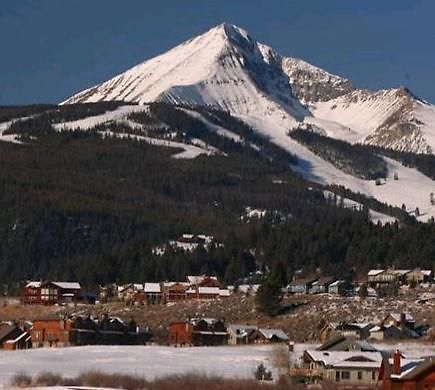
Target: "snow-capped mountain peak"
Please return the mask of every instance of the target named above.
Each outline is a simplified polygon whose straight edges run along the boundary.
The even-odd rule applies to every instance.
[[[161,101],[186,105],[207,105],[231,112],[260,127],[261,132],[267,127],[260,124],[265,121],[287,129],[297,128],[301,122],[314,125],[329,136],[352,142],[360,142],[407,151],[430,153],[435,149],[435,137],[431,128],[435,122],[435,108],[413,96],[406,88],[375,91],[354,88],[349,80],[312,65],[301,59],[282,56],[271,47],[255,40],[246,30],[229,23],[222,23],[158,56],[139,64],[107,81],[78,93],[62,103],[94,102],[105,100],[120,100],[142,104],[154,101]]]

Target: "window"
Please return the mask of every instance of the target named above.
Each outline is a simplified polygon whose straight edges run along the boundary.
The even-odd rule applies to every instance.
[[[376,372],[374,371],[372,371],[372,380],[376,380]]]
[[[340,372],[338,371],[336,371],[335,380],[337,382],[341,381],[340,380]]]
[[[358,371],[357,376],[358,380],[362,380],[363,379],[363,375],[362,371]]]
[[[341,379],[345,380],[349,380],[350,378],[350,372],[348,371],[342,371],[341,374]]]

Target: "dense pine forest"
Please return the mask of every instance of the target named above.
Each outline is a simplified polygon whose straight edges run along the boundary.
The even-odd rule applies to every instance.
[[[298,163],[296,158],[271,145],[261,150],[250,147],[250,143],[258,145],[266,142],[228,114],[209,112],[209,119],[229,127],[247,141],[239,144],[210,132],[200,122],[167,105],[157,105],[151,107],[151,119],[143,118],[153,124],[163,120],[172,129],[182,130],[185,137],[198,137],[226,153],[183,160],[171,158],[176,150],[127,139],[103,138],[98,129],[55,132],[50,130],[51,124],[61,120],[59,111],[15,123],[20,134],[28,141],[23,144],[0,143],[0,283],[12,283],[30,278],[77,280],[90,287],[97,283],[183,279],[186,274],[214,273],[227,283],[233,283],[257,269],[284,270],[288,280],[297,269],[307,272],[319,269],[324,273],[350,278],[371,267],[392,264],[405,267],[423,266],[433,268],[435,257],[435,224],[419,224],[399,210],[339,188],[334,189],[349,197],[357,197],[368,206],[359,212],[338,207],[323,196],[323,188],[306,181],[290,170],[288,165]],[[170,251],[161,256],[152,255],[152,248],[178,236],[183,233],[212,234],[224,246],[198,250],[190,254]],[[368,220],[367,207],[380,207],[397,214],[403,222],[385,226],[375,225]],[[277,211],[288,217],[283,220],[251,220],[247,222],[240,219],[246,207]],[[71,106],[68,118],[81,117]],[[97,105],[91,107],[98,112],[108,110]],[[137,115],[129,119],[140,122],[141,118]]]
[[[363,179],[370,180],[375,180],[381,178],[385,178],[388,174],[388,170],[387,165],[384,160],[369,149],[361,145],[352,145],[343,141],[330,138],[316,133],[312,131],[298,129],[288,133],[291,137],[306,146],[314,153],[318,155],[325,160],[330,162],[342,171]]]

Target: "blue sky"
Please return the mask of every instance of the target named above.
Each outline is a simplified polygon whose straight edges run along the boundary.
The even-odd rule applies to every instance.
[[[55,103],[81,89],[105,80],[137,63],[163,52],[184,40],[201,33],[224,21],[236,24],[248,30],[253,37],[270,45],[284,55],[299,57],[330,71],[350,78],[356,86],[374,89],[404,85],[423,98],[435,102],[435,29],[433,20],[435,15],[435,0],[171,0],[0,0],[0,104],[22,104],[42,102]]]

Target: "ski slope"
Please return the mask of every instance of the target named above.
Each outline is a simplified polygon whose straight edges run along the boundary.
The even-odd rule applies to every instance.
[[[298,156],[298,165],[292,166],[294,170],[300,173],[309,180],[324,184],[333,184],[342,185],[354,192],[358,192],[377,199],[393,206],[400,207],[404,204],[409,212],[413,212],[417,206],[420,212],[419,220],[426,221],[435,215],[435,207],[430,204],[430,193],[435,191],[435,182],[415,169],[406,167],[394,160],[386,158],[389,174],[385,183],[381,185],[376,185],[375,181],[361,179],[342,172],[333,165],[319,157],[287,135],[287,128],[279,121],[271,122],[269,118],[263,119],[248,117],[241,117],[254,128],[269,138],[273,142]],[[392,176],[397,172],[399,180],[395,181]]]

